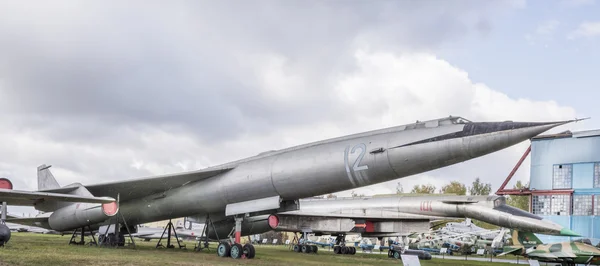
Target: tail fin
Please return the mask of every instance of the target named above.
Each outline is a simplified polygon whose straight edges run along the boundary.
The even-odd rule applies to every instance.
[[[52,165],[48,166],[44,165],[40,165],[37,169],[38,185],[38,190],[46,190],[60,188],[60,186],[52,174],[49,169]]]
[[[525,247],[528,248],[532,246],[538,245],[543,243],[535,234],[528,232],[521,232],[513,229],[512,234],[512,240],[514,245],[520,245]]]

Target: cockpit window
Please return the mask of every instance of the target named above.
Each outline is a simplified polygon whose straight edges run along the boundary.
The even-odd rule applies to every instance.
[[[432,122],[435,121],[439,123],[441,125],[461,124],[473,123],[471,121],[466,119],[462,117],[449,116],[448,118],[444,118],[430,121]]]
[[[471,123],[473,122],[469,120],[461,117],[453,117],[455,118],[455,122],[453,123],[458,124],[462,124]]]
[[[500,197],[495,200],[494,201],[494,206],[495,208],[506,204],[505,198],[504,197]]]

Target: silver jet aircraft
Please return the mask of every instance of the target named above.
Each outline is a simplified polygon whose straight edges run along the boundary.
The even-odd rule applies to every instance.
[[[38,217],[17,219],[11,222],[28,223],[59,231],[65,231],[88,227],[94,230],[119,212],[128,226],[149,222],[188,216],[207,216],[214,222],[227,223],[233,228],[235,239],[234,243],[222,242],[218,248],[219,256],[243,257],[254,257],[254,247],[248,244],[242,248],[239,242],[245,220],[250,220],[256,215],[272,214],[298,209],[298,199],[342,191],[392,180],[455,164],[497,151],[529,139],[552,128],[572,121],[536,123],[528,122],[472,122],[460,117],[450,117],[404,125],[345,136],[264,153],[248,158],[195,171],[91,185],[74,184],[60,187],[45,165],[38,168],[38,191],[32,192],[0,189],[0,201],[6,201],[12,205],[28,205],[46,213]],[[228,236],[218,236],[222,239]]]

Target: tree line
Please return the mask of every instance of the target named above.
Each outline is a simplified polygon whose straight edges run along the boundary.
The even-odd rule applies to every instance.
[[[479,177],[472,182],[471,186],[468,187],[464,184],[458,181],[451,181],[450,183],[443,186],[436,192],[440,194],[444,194],[467,195],[467,190],[470,195],[491,195],[491,183],[482,183]],[[508,205],[527,211],[529,211],[529,196],[516,196],[506,196]],[[415,185],[409,193],[422,194],[435,194],[437,187],[431,184],[423,184],[419,185]],[[520,181],[519,181],[512,187],[515,189],[523,189],[528,188],[529,184],[528,183],[524,184]],[[404,190],[402,184],[398,181],[396,191],[397,194],[403,194]]]
[[[450,183],[443,186],[438,190],[435,185],[429,184],[414,185],[409,193],[418,194],[444,194],[467,195],[467,190],[470,195],[490,195],[492,191],[491,183],[483,183],[478,176],[469,187],[458,181],[451,181]],[[529,196],[516,196],[506,196],[508,205],[527,211],[529,211]],[[524,189],[529,187],[528,183],[523,184],[521,181],[519,181],[512,187],[515,189]],[[401,194],[405,193],[401,182],[397,182],[396,194]],[[361,197],[365,194],[359,194],[354,191],[351,191],[351,197]],[[337,198],[337,196],[333,194],[329,194],[320,197],[324,198]]]

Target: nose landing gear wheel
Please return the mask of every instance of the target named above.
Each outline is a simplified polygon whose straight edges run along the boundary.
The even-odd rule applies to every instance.
[[[219,257],[226,257],[230,256],[231,246],[228,244],[230,243],[223,241],[225,242],[220,242],[217,248],[217,253]]]

